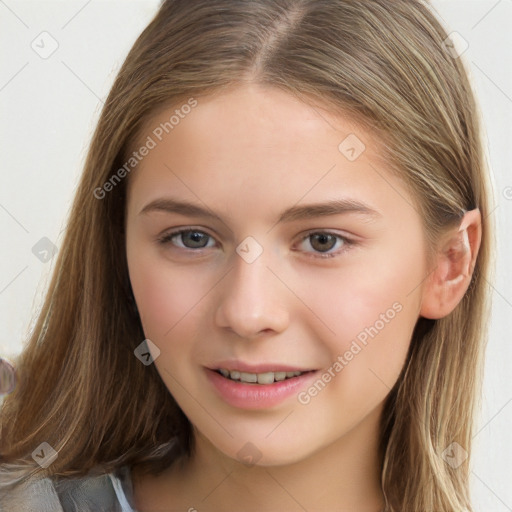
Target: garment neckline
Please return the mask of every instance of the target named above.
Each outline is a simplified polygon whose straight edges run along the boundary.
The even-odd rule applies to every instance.
[[[133,484],[131,474],[131,466],[123,466],[109,474],[115,492],[118,500],[122,508],[122,512],[136,512],[134,500]]]

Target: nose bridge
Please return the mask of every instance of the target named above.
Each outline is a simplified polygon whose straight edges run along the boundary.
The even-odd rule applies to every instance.
[[[288,312],[286,307],[283,286],[269,269],[272,264],[269,257],[272,251],[257,248],[252,240],[246,240],[237,247],[237,253],[233,255],[233,268],[226,277],[216,312],[216,321],[218,326],[228,328],[236,332],[242,337],[251,338],[263,331],[271,330],[279,332],[285,329],[288,321]]]

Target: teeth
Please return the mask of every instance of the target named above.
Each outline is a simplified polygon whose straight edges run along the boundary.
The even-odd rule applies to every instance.
[[[258,375],[256,374],[249,373],[245,372],[241,372],[240,375],[240,380],[244,382],[254,383],[257,382],[258,378]]]
[[[274,372],[268,372],[264,373],[257,374],[257,378],[258,384],[270,384],[274,382]]]
[[[283,381],[283,380],[301,375],[303,372],[298,371],[290,372],[273,372],[255,373],[232,371],[223,368],[218,370],[223,376],[232,380],[248,383],[271,384],[276,381]]]

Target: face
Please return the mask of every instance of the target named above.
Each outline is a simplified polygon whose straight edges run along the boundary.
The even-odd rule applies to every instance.
[[[386,169],[379,156],[379,140],[346,119],[312,107],[283,92],[253,85],[198,99],[195,108],[181,110],[179,120],[167,133],[160,127],[175,113],[176,105],[149,121],[139,140],[153,146],[130,175],[126,219],[128,272],[146,336],[154,345],[155,364],[161,378],[197,431],[223,454],[238,460],[248,455],[263,466],[297,462],[345,437],[383,404],[403,365],[421,305],[422,281],[427,273],[426,244],[421,220],[403,183]]]

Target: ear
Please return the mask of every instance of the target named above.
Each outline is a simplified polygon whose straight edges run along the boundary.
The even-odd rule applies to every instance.
[[[420,315],[429,319],[438,319],[446,316],[451,313],[462,299],[470,284],[480,246],[482,229],[481,224],[481,215],[478,208],[465,213],[458,228],[452,229],[442,237],[434,264],[434,269],[427,279],[424,287]]]

